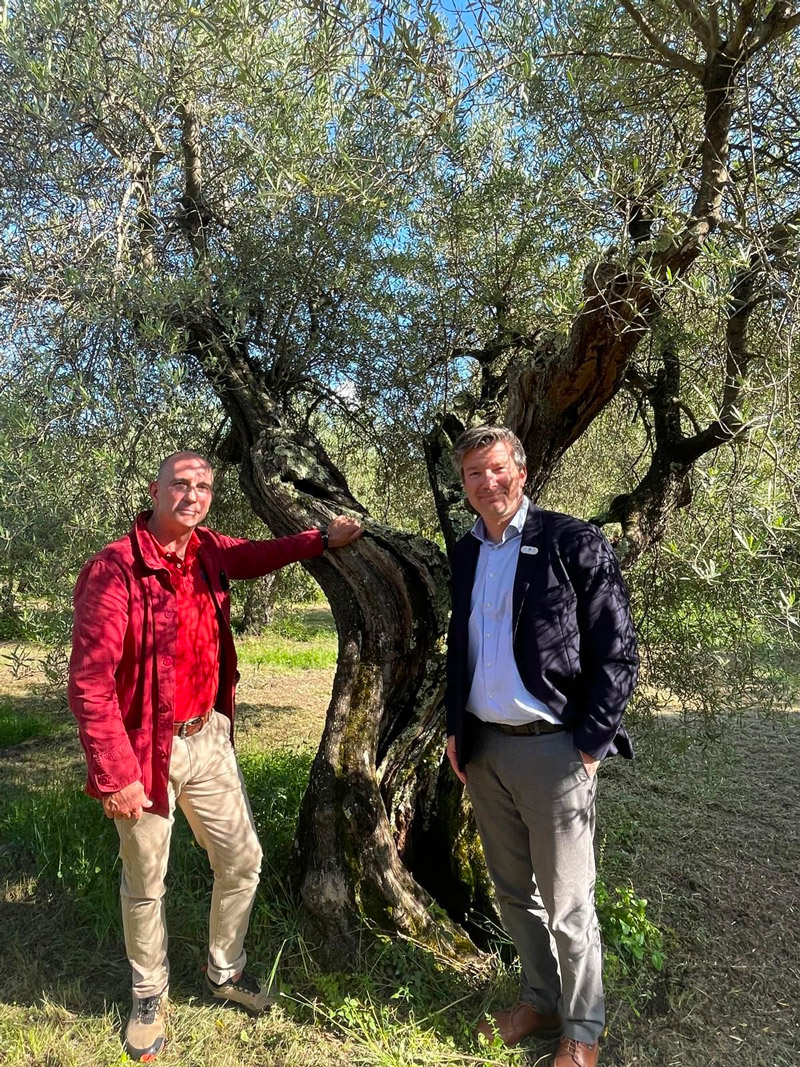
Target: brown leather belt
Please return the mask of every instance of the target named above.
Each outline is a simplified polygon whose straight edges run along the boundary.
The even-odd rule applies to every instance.
[[[204,714],[182,722],[173,724],[173,735],[184,739],[198,733],[208,721],[212,714],[214,709],[212,708]]]
[[[536,735],[553,733],[563,731],[568,728],[561,724],[553,724],[543,720],[535,720],[528,723],[516,725],[485,721],[473,716],[482,726],[492,731],[510,735]]]

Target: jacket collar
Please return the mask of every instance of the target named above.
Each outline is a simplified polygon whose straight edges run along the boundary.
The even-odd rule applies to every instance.
[[[153,571],[164,569],[165,565],[156,552],[147,531],[147,523],[152,513],[151,509],[138,514],[131,531],[131,539],[135,556],[141,561],[148,570]]]
[[[524,545],[529,545],[539,538],[541,533],[543,524],[542,517],[542,509],[531,501],[530,502],[527,515],[522,534],[522,540]]]

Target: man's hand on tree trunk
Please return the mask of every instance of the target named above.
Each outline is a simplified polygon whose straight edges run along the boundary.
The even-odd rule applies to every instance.
[[[447,741],[446,750],[446,754],[449,760],[454,773],[463,784],[467,784],[467,777],[466,772],[459,767],[456,749],[456,742],[455,735],[449,735]]]
[[[136,781],[113,793],[103,796],[102,801],[103,808],[106,816],[115,819],[119,818],[139,820],[144,810],[152,806],[152,801],[147,797],[140,781]]]
[[[352,542],[362,535],[364,531],[363,526],[356,520],[347,516],[340,515],[335,517],[327,527],[328,544],[329,548],[340,548]]]

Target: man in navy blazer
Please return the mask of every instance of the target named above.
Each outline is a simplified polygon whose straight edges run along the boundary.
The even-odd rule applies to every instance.
[[[505,427],[483,426],[466,431],[454,445],[454,458],[469,502],[479,517],[471,531],[455,545],[452,557],[453,607],[448,640],[447,754],[454,771],[468,789],[503,920],[521,959],[522,973],[519,1001],[511,1010],[493,1012],[477,1029],[491,1040],[495,1032],[509,1046],[531,1035],[561,1038],[553,1067],[595,1067],[605,1018],[599,930],[594,905],[595,868],[593,846],[597,768],[605,757],[617,753],[631,759],[633,747],[620,721],[636,681],[638,661],[627,593],[612,549],[598,528],[568,516],[539,509],[525,497],[526,463],[521,442]]]

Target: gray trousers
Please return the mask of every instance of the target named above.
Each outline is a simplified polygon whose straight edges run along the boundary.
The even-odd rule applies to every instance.
[[[467,786],[504,925],[518,952],[522,967],[520,998],[545,1014],[560,1013],[565,1036],[589,1043],[597,1042],[605,1022],[600,935],[594,905],[595,865],[593,845],[595,814],[596,776],[590,780],[569,731],[530,736],[506,735],[487,729],[469,715],[470,758],[466,768]]]

